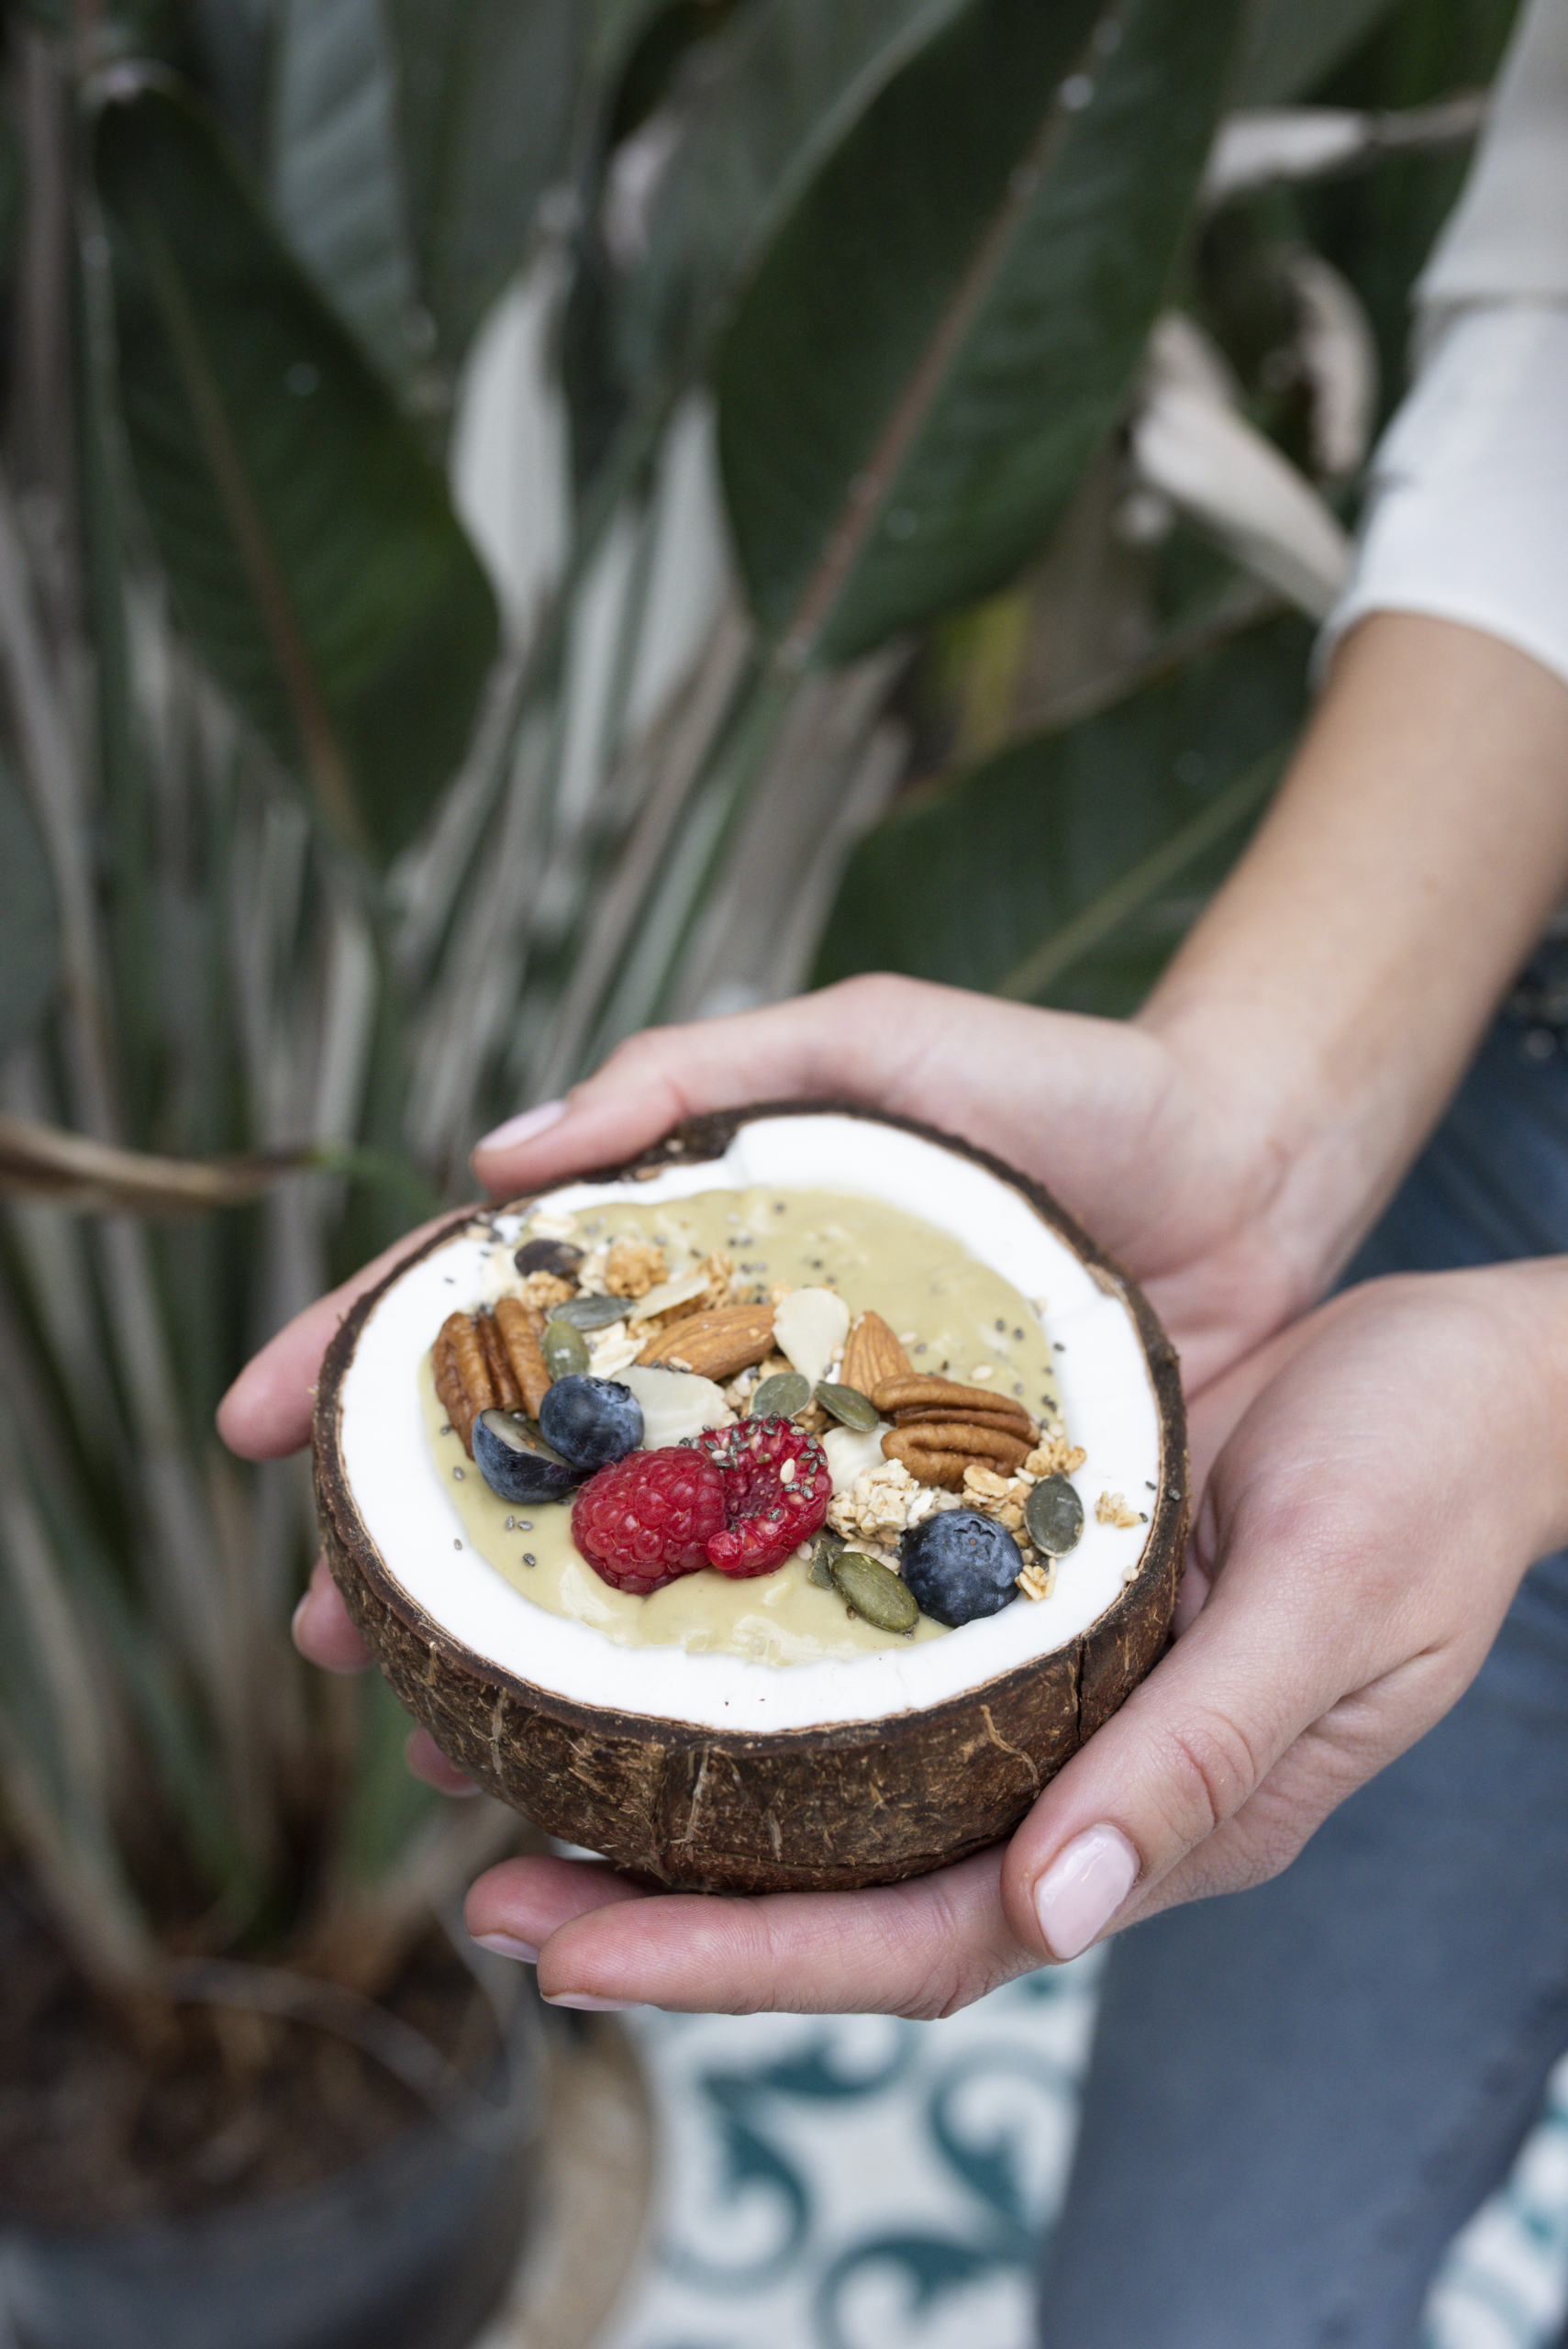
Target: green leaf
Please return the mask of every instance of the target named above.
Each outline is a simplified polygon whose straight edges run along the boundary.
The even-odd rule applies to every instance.
[[[1244,822],[1265,795],[1267,774],[1258,771],[1292,740],[1304,708],[1310,628],[1293,616],[1254,629],[1079,724],[1022,741],[896,810],[857,846],[840,888],[815,973],[817,984],[878,968],[979,989],[1040,996],[1083,1009],[1124,1013],[1134,1008],[1236,850]],[[1027,985],[1043,942],[1058,939],[1077,924],[1077,944],[1040,988]],[[1155,864],[1174,841],[1191,853]]]
[[[403,219],[393,59],[379,0],[281,0],[275,41],[270,175],[274,211],[296,251],[394,384],[406,377],[411,353],[408,328],[415,277]]]
[[[341,835],[389,856],[413,836],[462,752],[497,639],[495,601],[436,470],[382,381],[284,246],[199,106],[168,84],[120,77],[95,126],[95,162],[111,253],[120,411],[139,495],[179,611],[212,672],[287,766],[307,777],[327,817]]]
[[[53,883],[32,813],[9,766],[0,763],[0,1061],[33,1030],[47,1008],[56,985],[60,955],[58,915]]]
[[[484,309],[518,267],[528,250],[539,197],[567,164],[589,23],[581,0],[386,0],[398,62],[398,99],[410,229],[417,256],[422,295],[450,362],[460,360]]]
[[[1391,0],[1315,0],[1312,7],[1304,7],[1299,0],[1255,0],[1233,100],[1241,106],[1267,106],[1303,97],[1358,45],[1389,10]]]
[[[1240,0],[1194,9],[1184,0],[1135,0],[1106,12],[1084,0],[984,0],[923,50],[878,99],[797,206],[748,291],[718,360],[721,454],[738,549],[756,615],[789,660],[848,657],[1006,580],[1036,548],[1117,414],[1166,286],[1219,107]]]
[[[647,254],[625,284],[615,331],[627,380],[635,384],[650,368],[667,373],[699,364],[730,301],[793,205],[881,90],[971,0],[773,0],[743,13],[711,48],[691,125],[662,178],[649,220]]]

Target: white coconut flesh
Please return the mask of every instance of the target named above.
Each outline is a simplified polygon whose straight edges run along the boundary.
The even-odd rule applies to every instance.
[[[447,1313],[492,1291],[495,1234],[479,1226],[461,1231],[412,1266],[379,1298],[361,1331],[339,1390],[339,1446],[343,1474],[361,1527],[391,1579],[464,1651],[481,1676],[506,1675],[584,1707],[748,1734],[849,1725],[921,1709],[968,1692],[1073,1642],[1113,1605],[1140,1569],[1161,1473],[1161,1423],[1143,1348],[1126,1300],[1097,1279],[1021,1194],[975,1163],[901,1130],[826,1113],[762,1118],[743,1125],[722,1158],[672,1164],[642,1182],[568,1186],[532,1205],[572,1214],[623,1200],[643,1206],[720,1187],[827,1188],[884,1202],[933,1224],[1009,1280],[1025,1299],[1045,1298],[1062,1417],[1070,1437],[1088,1456],[1074,1481],[1085,1504],[1083,1539],[1060,1564],[1050,1598],[1024,1598],[939,1639],[781,1667],[725,1654],[613,1643],[590,1625],[540,1609],[469,1546],[426,1434],[417,1370]],[[1124,1496],[1140,1522],[1101,1523],[1095,1508],[1103,1491]],[[496,1228],[508,1240],[524,1219],[501,1218]]]

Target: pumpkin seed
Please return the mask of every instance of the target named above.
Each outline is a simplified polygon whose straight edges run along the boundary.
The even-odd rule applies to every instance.
[[[808,1580],[813,1586],[829,1590],[836,1589],[831,1570],[833,1561],[842,1554],[847,1545],[842,1537],[830,1530],[825,1529],[817,1535],[813,1547]]]
[[[1043,1478],[1031,1488],[1025,1508],[1025,1527],[1032,1545],[1047,1555],[1061,1556],[1073,1549],[1082,1535],[1084,1519],[1083,1501],[1064,1475],[1055,1475]]]
[[[810,1403],[811,1388],[806,1379],[798,1372],[789,1371],[776,1374],[762,1382],[750,1399],[747,1415],[758,1418],[774,1417],[792,1418]]]
[[[920,1612],[914,1596],[906,1584],[886,1566],[862,1553],[847,1549],[830,1564],[834,1583],[855,1611],[876,1627],[894,1633],[912,1631]]]
[[[815,1389],[816,1399],[835,1418],[847,1427],[861,1432],[872,1432],[880,1423],[880,1416],[875,1407],[866,1396],[851,1386],[822,1381]]]
[[[590,1360],[586,1341],[579,1329],[562,1319],[552,1318],[546,1326],[540,1344],[545,1364],[552,1382],[572,1375],[587,1375]]]
[[[593,1330],[625,1319],[629,1309],[628,1300],[620,1297],[583,1294],[549,1308],[550,1321],[562,1321],[580,1330]]]

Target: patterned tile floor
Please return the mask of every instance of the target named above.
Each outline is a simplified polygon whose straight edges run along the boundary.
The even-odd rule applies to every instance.
[[[599,2349],[1028,2349],[1033,2243],[1059,2199],[1072,2143],[1075,2092],[1093,2020],[1095,1963],[1092,1960],[1010,1987],[940,2026],[867,2019],[635,2017],[653,2079],[662,2133],[662,2191],[650,2258]],[[1429,2307],[1426,2349],[1547,2349],[1568,2305],[1568,2060],[1513,2175],[1453,2247]]]

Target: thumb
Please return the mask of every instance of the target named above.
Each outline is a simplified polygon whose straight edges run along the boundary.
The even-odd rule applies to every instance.
[[[919,989],[894,978],[861,978],[775,1006],[639,1033],[624,1043],[563,1101],[541,1105],[507,1121],[476,1144],[472,1160],[476,1177],[494,1196],[503,1196],[632,1156],[684,1118],[751,1101],[834,1096],[871,1105],[885,1100],[889,1076],[908,1051],[909,996],[946,996],[946,990]]]

